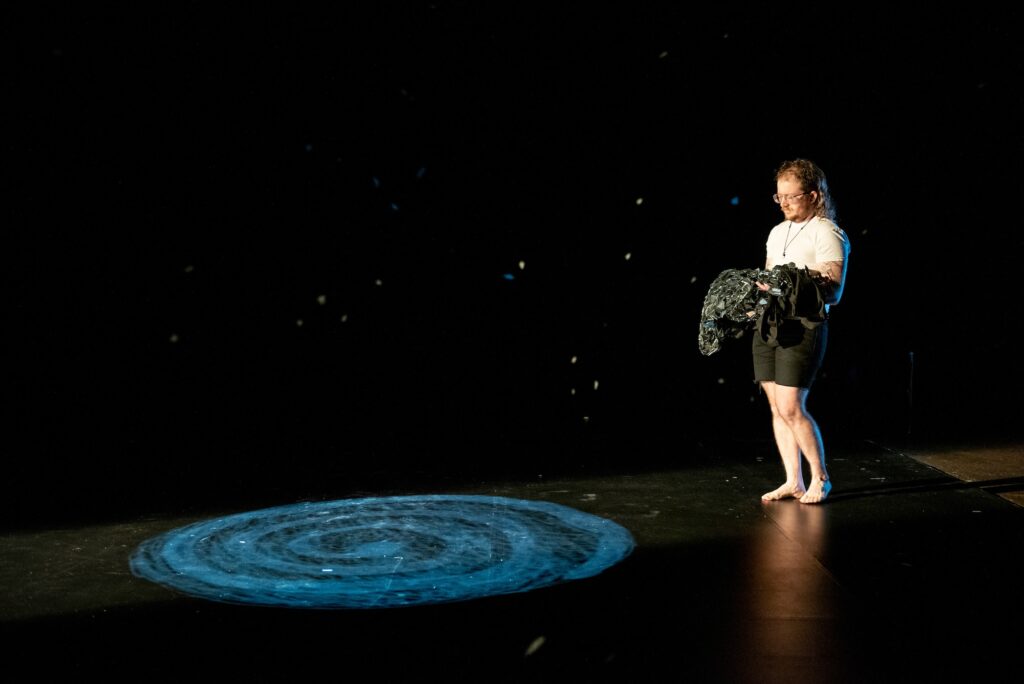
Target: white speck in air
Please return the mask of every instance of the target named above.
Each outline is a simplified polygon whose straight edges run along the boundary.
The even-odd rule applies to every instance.
[[[531,642],[524,653],[524,657],[529,657],[539,649],[545,642],[545,636],[539,636]]]

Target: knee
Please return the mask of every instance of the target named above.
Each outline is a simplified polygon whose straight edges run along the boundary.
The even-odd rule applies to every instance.
[[[797,403],[790,404],[786,404],[775,406],[775,412],[778,417],[786,423],[791,425],[798,421],[803,415],[802,407]]]

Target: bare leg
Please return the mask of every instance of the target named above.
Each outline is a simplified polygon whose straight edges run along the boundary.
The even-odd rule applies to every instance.
[[[777,385],[769,380],[761,383],[771,407],[773,432],[776,444],[783,464],[787,480],[778,488],[762,495],[762,501],[773,501],[791,497],[799,499],[805,495],[805,488],[802,474],[800,449],[793,433],[777,407],[776,394]]]
[[[777,385],[773,382],[764,381],[762,385],[768,398],[772,411],[774,436],[786,473],[786,482],[777,489],[762,495],[762,500],[777,500],[790,497],[797,498],[803,503],[810,504],[820,503],[828,497],[832,487],[825,465],[824,448],[819,428],[813,418],[806,410],[807,389]],[[811,471],[811,485],[805,488],[802,474],[801,456],[807,460]]]

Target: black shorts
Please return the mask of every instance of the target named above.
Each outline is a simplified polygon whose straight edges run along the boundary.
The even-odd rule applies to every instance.
[[[754,376],[755,382],[772,381],[779,385],[804,388],[810,388],[823,362],[827,340],[827,321],[811,329],[806,328],[799,319],[787,319],[782,322],[775,338],[764,341],[759,332],[755,330],[752,344]]]

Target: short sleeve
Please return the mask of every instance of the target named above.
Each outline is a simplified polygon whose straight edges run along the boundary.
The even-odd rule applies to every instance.
[[[845,261],[850,251],[850,241],[845,232],[835,224],[830,221],[819,221],[820,227],[815,237],[815,251],[816,259],[819,263],[831,261]]]

